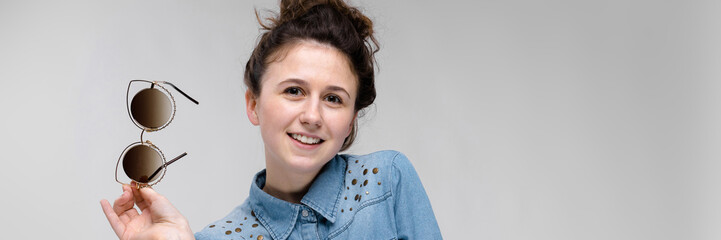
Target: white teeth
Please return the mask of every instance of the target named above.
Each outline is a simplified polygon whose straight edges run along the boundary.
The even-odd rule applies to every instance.
[[[304,136],[305,135],[295,134],[291,134],[292,138],[293,138],[305,144],[316,144],[320,142],[320,138],[316,138]]]

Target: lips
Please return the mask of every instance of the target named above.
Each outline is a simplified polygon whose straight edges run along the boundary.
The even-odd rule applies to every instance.
[[[315,145],[324,142],[324,140],[320,138],[312,137],[300,134],[294,133],[288,133],[289,136],[294,139],[304,144],[311,145]]]

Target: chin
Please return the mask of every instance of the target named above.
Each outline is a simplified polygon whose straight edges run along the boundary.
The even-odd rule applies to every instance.
[[[315,172],[319,170],[336,155],[334,154],[320,154],[315,156],[290,156],[286,161],[289,167],[295,171],[302,172]]]
[[[334,142],[334,139],[325,140],[318,144],[314,145],[304,145],[289,136],[281,144],[277,145],[266,146],[266,150],[272,150],[266,152],[266,160],[272,161],[274,166],[284,169],[283,171],[287,173],[308,174],[315,174],[338,153],[342,143]]]
[[[337,154],[340,147],[332,140],[328,141],[322,140],[318,145],[307,145],[300,143],[300,142],[289,137],[288,146],[285,159],[285,164],[294,171],[303,172],[316,172],[319,170]]]

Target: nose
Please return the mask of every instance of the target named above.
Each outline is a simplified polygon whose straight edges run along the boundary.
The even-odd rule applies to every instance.
[[[304,107],[303,111],[300,115],[299,120],[304,125],[310,125],[310,127],[319,127],[322,125],[321,108],[319,107],[320,101],[307,101]]]

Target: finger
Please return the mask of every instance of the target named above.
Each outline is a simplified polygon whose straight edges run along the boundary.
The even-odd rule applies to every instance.
[[[135,206],[136,204],[141,211],[145,211],[146,208],[149,207],[149,204],[141,193],[137,186],[135,182],[133,182],[131,186],[132,186],[132,190]],[[150,187],[145,187],[141,189],[149,188]]]
[[[144,209],[150,207],[151,204],[161,201],[163,201],[167,202],[167,199],[166,199],[160,194],[150,187],[144,187],[140,189],[135,189],[134,193],[135,199],[135,203],[140,209],[144,211]]]
[[[131,209],[133,209],[132,192],[133,191],[124,191],[119,198],[114,201],[113,206],[113,210],[115,211],[116,215],[121,215],[125,212]]]
[[[146,187],[139,190],[140,194],[144,200],[148,203],[151,203],[159,201],[165,201],[165,198],[160,194],[150,187]]]
[[[112,228],[118,237],[121,237],[125,229],[125,224],[120,220],[118,216],[110,205],[110,204],[107,199],[102,199],[100,202],[102,209]]]
[[[118,216],[121,222],[125,223],[126,224],[130,222],[135,218],[140,215],[137,210],[138,209],[133,208],[124,212],[123,214],[119,215]]]
[[[147,187],[139,190],[139,194],[142,196],[143,200],[144,200],[142,204],[147,205],[149,208],[151,204],[156,205],[156,204],[160,204],[162,206],[171,205],[170,203],[165,197],[158,193],[153,189],[149,187]]]
[[[152,208],[153,213],[151,217],[153,220],[155,222],[164,220],[174,222],[183,225],[187,225],[187,221],[173,205],[162,195],[156,192],[154,189],[145,187],[139,190],[144,200],[145,204]]]

